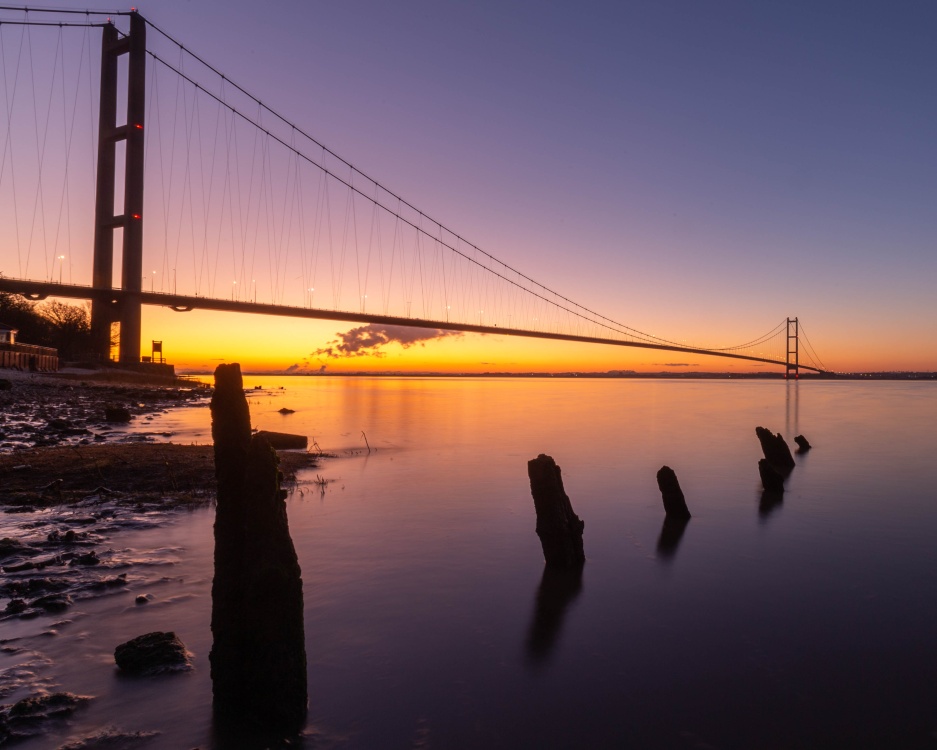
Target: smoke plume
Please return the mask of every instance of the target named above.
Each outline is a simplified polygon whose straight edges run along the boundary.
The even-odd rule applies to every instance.
[[[311,356],[331,358],[345,358],[367,356],[383,357],[387,354],[381,348],[395,342],[405,349],[418,344],[423,347],[427,341],[455,336],[461,336],[463,332],[435,329],[417,328],[376,324],[370,324],[352,329],[346,332],[337,334],[338,338],[330,342],[328,346],[314,351]]]

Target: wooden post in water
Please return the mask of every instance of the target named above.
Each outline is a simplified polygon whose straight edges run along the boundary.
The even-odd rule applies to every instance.
[[[215,390],[211,401],[212,429],[218,490],[214,531],[215,543],[211,625],[213,642],[210,658],[215,713],[224,719],[250,722],[266,728],[298,729],[304,724],[307,708],[307,683],[301,571],[290,535],[277,455],[264,438],[251,435],[249,409],[238,364],[221,365],[215,371]]]
[[[564,491],[560,468],[550,456],[542,454],[528,462],[528,472],[537,518],[536,531],[540,539],[546,563],[549,567],[570,568],[583,565],[585,560],[582,538],[584,523],[573,511],[570,500]]]
[[[665,465],[657,473],[656,478],[662,498],[667,518],[678,519],[689,519],[691,515],[686,504],[685,498],[675,473],[670,467]]]
[[[756,429],[756,434],[760,442],[765,459],[778,471],[785,475],[789,474],[796,465],[788,445],[780,433],[775,434],[763,427],[759,426]]]

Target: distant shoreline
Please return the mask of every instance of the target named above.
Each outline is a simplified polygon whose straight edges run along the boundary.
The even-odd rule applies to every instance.
[[[762,373],[676,372],[642,373],[630,371],[590,372],[524,373],[500,372],[471,373],[423,372],[305,372],[264,371],[244,371],[244,376],[259,377],[281,376],[290,377],[359,377],[424,378],[428,377],[443,378],[489,378],[594,379],[677,379],[682,380],[709,379],[784,380],[784,373]],[[869,372],[820,374],[811,372],[798,375],[800,380],[937,380],[937,372]],[[214,373],[207,371],[184,371],[179,374],[186,377],[200,376],[209,377]]]

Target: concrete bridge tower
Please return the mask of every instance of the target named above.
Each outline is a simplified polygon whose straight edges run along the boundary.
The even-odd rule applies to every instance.
[[[798,318],[787,318],[787,338],[785,379],[789,378],[792,372],[795,379],[799,379],[799,325]]]
[[[108,360],[110,353],[112,322],[119,322],[119,361],[126,364],[140,362],[143,225],[145,78],[146,54],[146,22],[137,12],[131,12],[129,34],[121,39],[113,23],[103,27],[102,46],[93,270],[93,290],[91,325],[95,355],[102,360]],[[118,62],[122,55],[127,55],[126,76],[126,118],[123,124],[117,123],[119,69]],[[122,213],[115,213],[117,145],[124,143],[124,184]],[[119,291],[113,286],[115,229],[122,229],[121,283]]]

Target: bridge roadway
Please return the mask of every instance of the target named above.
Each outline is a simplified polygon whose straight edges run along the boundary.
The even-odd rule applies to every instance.
[[[785,361],[706,349],[537,331],[412,318],[301,307],[142,291],[130,292],[121,289],[97,290],[90,286],[33,281],[0,276],[0,292],[22,295],[28,299],[39,300],[51,297],[91,300],[103,291],[110,296],[116,307],[124,296],[139,296],[141,304],[168,307],[179,312],[187,312],[195,309],[339,321],[366,324],[377,324],[489,334],[494,334],[639,348],[715,356],[786,366]],[[800,363],[799,368],[824,373],[822,369]]]

